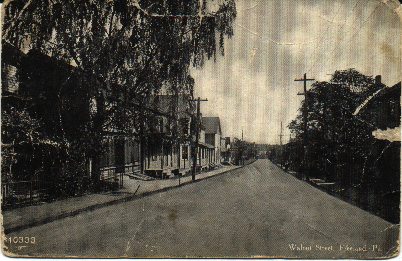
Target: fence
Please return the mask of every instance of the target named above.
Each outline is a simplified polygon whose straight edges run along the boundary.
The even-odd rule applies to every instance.
[[[34,180],[32,181],[5,182],[2,182],[1,188],[2,192],[2,205],[3,209],[9,208],[11,206],[25,205],[44,200],[47,198],[47,192],[46,183],[42,180]]]
[[[139,164],[126,164],[128,165],[105,167],[101,168],[101,172],[100,179],[106,181],[119,183],[119,187],[123,187],[123,175],[126,174],[131,174],[139,171]]]
[[[1,183],[2,202],[2,208],[7,209],[22,206],[30,205],[39,202],[47,200],[49,197],[48,193],[51,183],[40,180],[33,180],[31,181],[26,181],[4,182]],[[101,168],[101,175],[100,179],[109,182],[118,183],[121,188],[123,185],[123,175],[137,172],[139,168],[139,164],[128,164],[128,165],[113,167],[107,167]]]

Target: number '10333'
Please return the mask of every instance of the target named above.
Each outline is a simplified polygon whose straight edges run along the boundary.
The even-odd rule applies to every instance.
[[[34,237],[19,237],[15,236],[17,237],[6,237],[5,242],[16,244],[35,244],[36,242],[36,238]]]

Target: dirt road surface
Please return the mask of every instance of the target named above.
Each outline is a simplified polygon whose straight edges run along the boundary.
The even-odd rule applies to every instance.
[[[131,201],[110,206],[21,231],[6,236],[8,251],[18,255],[63,257],[68,256],[91,257],[251,257],[255,256],[268,257],[333,258],[370,258],[394,255],[397,246],[398,228],[380,218],[329,195],[303,182],[284,172],[267,160],[260,160],[243,168],[185,186]],[[8,242],[21,237],[29,243],[12,243]]]

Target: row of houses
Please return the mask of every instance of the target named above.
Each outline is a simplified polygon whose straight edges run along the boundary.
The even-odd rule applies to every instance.
[[[144,175],[159,178],[166,178],[178,175],[186,175],[191,172],[195,156],[196,158],[196,168],[197,172],[206,171],[219,167],[223,161],[228,161],[228,152],[229,144],[226,139],[222,137],[222,131],[219,117],[201,117],[201,122],[199,130],[199,138],[197,146],[195,143],[195,131],[192,125],[196,116],[190,110],[186,114],[182,114],[180,119],[170,119],[162,118],[161,123],[166,122],[170,125],[173,123],[168,120],[181,122],[182,132],[179,137],[171,137],[167,129],[157,128],[156,132],[147,134],[142,137],[133,137],[125,136],[121,137],[113,135],[105,136],[105,139],[108,145],[106,153],[103,155],[101,163],[101,178],[106,179],[117,174],[116,172],[123,172],[129,175]],[[162,95],[157,95],[154,98],[160,101],[157,106],[163,105],[167,101],[175,98],[174,96]],[[191,101],[190,97],[183,95],[178,97],[183,101],[179,104],[185,104],[185,101]],[[198,152],[194,153],[195,148]],[[159,109],[167,109],[162,107]]]
[[[112,124],[102,127],[102,148],[100,158],[100,175],[96,173],[94,154],[86,153],[84,176],[103,180],[116,178],[118,173],[124,173],[130,175],[143,175],[161,178],[176,175],[184,175],[189,173],[195,156],[197,172],[218,167],[222,161],[228,160],[229,139],[223,138],[220,117],[207,117],[197,116],[195,100],[190,90],[178,92],[170,91],[166,83],[159,92],[148,95],[142,104],[130,103],[142,118],[131,119],[142,122],[123,132]],[[40,131],[53,138],[52,145],[58,146],[57,142],[76,140],[86,143],[76,137],[85,137],[83,130],[88,130],[88,122],[94,122],[93,104],[108,103],[98,99],[92,102],[95,98],[87,90],[91,88],[108,89],[110,84],[95,76],[84,73],[75,67],[35,50],[24,53],[12,46],[5,43],[2,47],[2,111],[18,124],[18,115],[25,115],[27,121],[31,121],[25,128],[34,128],[37,122],[41,124]],[[2,150],[3,156],[11,155],[9,176],[14,178],[8,180],[30,180],[38,169],[44,169],[39,164],[56,166],[63,163],[44,155],[36,155],[34,142],[28,146],[14,145],[28,143],[20,136],[7,127],[12,126],[3,120],[2,147],[13,147],[13,151]],[[197,131],[199,136],[198,144],[194,144]],[[42,139],[41,146],[47,145]],[[52,161],[48,165],[45,161]]]

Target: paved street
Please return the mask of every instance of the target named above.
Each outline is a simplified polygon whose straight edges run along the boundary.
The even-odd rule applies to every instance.
[[[110,257],[187,257],[246,257],[255,256],[336,258],[345,257],[356,257],[365,258],[389,255],[396,245],[398,233],[392,224],[331,196],[295,178],[279,169],[267,160],[259,160],[244,168],[236,170],[192,184],[135,200],[106,207],[10,234],[6,238],[25,237],[34,238],[35,243],[7,243],[10,252],[21,255],[50,256]]]
[[[193,182],[191,175],[181,178],[167,179],[158,179],[145,181],[132,179],[124,176],[124,187],[116,191],[110,191],[87,194],[82,196],[61,199],[50,202],[8,210],[2,212],[3,218],[3,227],[7,234],[34,226],[44,224],[64,217],[71,216],[88,211],[115,204],[119,202],[129,201],[147,194],[157,193],[163,191],[185,184]],[[211,171],[199,173],[195,176],[197,180],[207,179],[212,176],[219,175],[228,171],[239,168],[241,166],[225,166]]]

